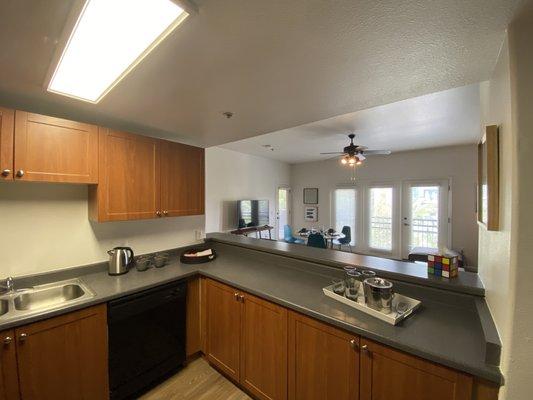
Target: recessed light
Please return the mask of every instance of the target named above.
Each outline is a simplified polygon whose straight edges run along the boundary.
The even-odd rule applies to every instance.
[[[48,87],[48,91],[90,102],[97,103],[174,29],[189,15],[179,6],[171,0],[87,0],[64,49]]]

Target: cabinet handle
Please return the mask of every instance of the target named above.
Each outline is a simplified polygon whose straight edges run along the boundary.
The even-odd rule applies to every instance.
[[[4,169],[1,174],[3,177],[7,177],[11,174],[11,170],[9,169]]]
[[[359,347],[359,346],[356,340],[355,339],[351,339],[353,340],[350,340],[350,346],[354,349],[358,349]]]
[[[13,340],[12,337],[8,336],[6,336],[3,340],[4,345],[8,345],[13,342],[11,341]]]
[[[168,211],[164,210],[166,211],[163,211],[163,215],[167,216],[168,215]]]
[[[161,215],[161,211],[156,211],[156,214],[159,218]]]
[[[24,170],[20,169],[22,170],[18,170],[16,173],[16,177],[20,178],[24,176],[25,173]]]
[[[19,336],[19,342],[25,342],[28,336],[26,333],[21,333]]]

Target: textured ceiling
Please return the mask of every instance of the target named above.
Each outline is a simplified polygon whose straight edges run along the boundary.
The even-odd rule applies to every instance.
[[[2,0],[0,18],[0,103],[8,106],[24,108],[208,146],[229,142],[408,98],[486,80],[494,65],[507,24],[520,0],[438,0],[334,0],[196,0],[200,12],[190,17],[120,83],[97,106],[47,93],[43,86],[58,38],[63,30],[72,1],[56,0]],[[231,120],[221,116],[224,111],[235,112]]]
[[[297,163],[328,159],[333,155],[321,155],[320,152],[330,152],[341,151],[349,142],[347,134],[356,133],[355,143],[377,150],[403,151],[475,143],[480,139],[480,102],[479,83],[466,86],[439,92],[347,114],[226,144],[222,147],[245,153],[257,155],[290,163]]]

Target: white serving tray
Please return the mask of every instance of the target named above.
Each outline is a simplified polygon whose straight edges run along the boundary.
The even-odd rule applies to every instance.
[[[390,324],[395,325],[409,316],[420,306],[421,301],[396,293],[394,295],[392,302],[392,309],[391,313],[387,314],[374,309],[367,306],[365,300],[363,290],[363,286],[362,283],[359,289],[358,300],[356,301],[349,299],[344,296],[336,294],[332,289],[333,285],[323,288],[323,291],[325,295],[375,317]],[[398,312],[397,307],[399,303],[406,303],[406,312]]]

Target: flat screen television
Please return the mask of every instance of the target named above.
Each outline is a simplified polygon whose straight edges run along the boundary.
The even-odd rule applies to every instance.
[[[241,200],[237,202],[237,212],[238,228],[261,226],[269,224],[269,200]]]

